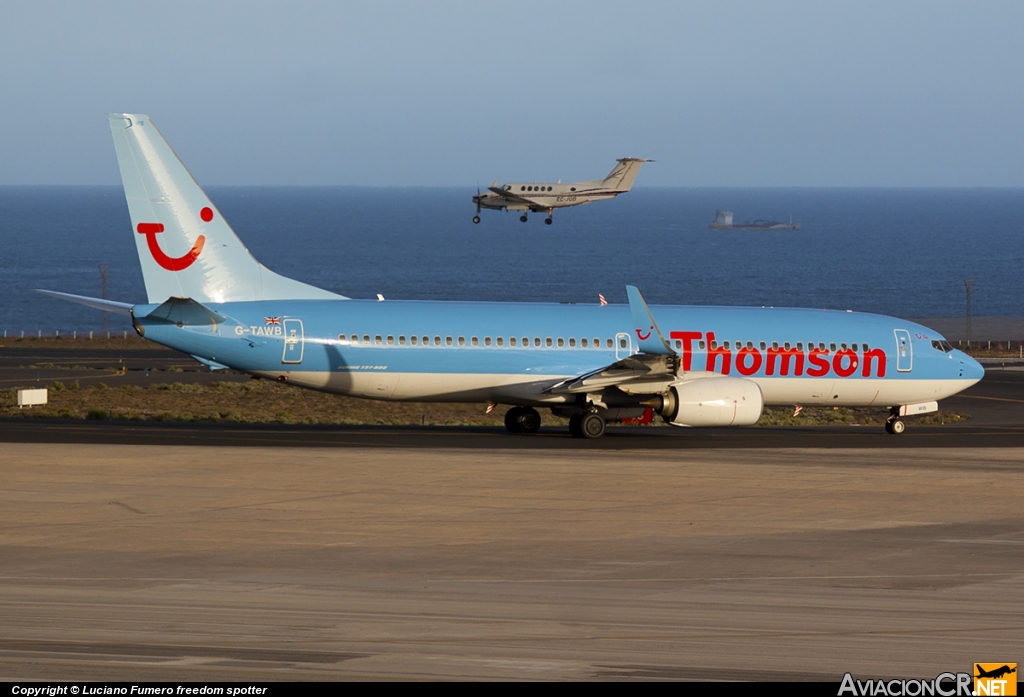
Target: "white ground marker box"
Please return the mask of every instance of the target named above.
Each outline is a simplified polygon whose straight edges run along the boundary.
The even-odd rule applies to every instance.
[[[41,389],[22,389],[17,392],[18,405],[21,409],[27,406],[42,405],[47,404],[48,398],[48,390],[45,388]]]

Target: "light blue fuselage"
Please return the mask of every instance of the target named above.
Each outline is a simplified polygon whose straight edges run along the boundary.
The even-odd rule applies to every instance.
[[[214,364],[311,388],[369,398],[441,401],[486,401],[515,404],[556,405],[573,398],[544,392],[559,381],[600,369],[637,352],[638,341],[628,306],[411,301],[317,300],[276,301],[206,304],[225,321],[181,326],[148,316],[157,305],[135,306],[135,322],[147,338]],[[650,310],[689,374],[707,372],[749,378],[761,386],[765,404],[894,405],[936,400],[958,392],[983,377],[983,368],[927,327],[890,317],[850,312],[779,308],[652,306]]]

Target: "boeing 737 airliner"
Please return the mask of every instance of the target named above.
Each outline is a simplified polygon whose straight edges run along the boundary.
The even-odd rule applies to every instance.
[[[509,432],[533,433],[541,426],[539,407],[569,418],[573,436],[591,438],[603,435],[606,422],[638,417],[650,407],[671,425],[685,427],[753,425],[766,405],[874,406],[889,411],[888,432],[902,433],[905,417],[936,411],[938,400],[960,392],[983,378],[983,367],[928,328],[892,317],[837,311],[727,307],[648,306],[637,289],[627,285],[628,306],[372,300],[351,299],[280,276],[256,262],[145,114],[110,114],[109,119],[149,302],[132,304],[46,291],[41,292],[105,310],[130,314],[136,331],[147,339],[187,353],[214,369],[225,367],[311,389],[381,400],[473,402],[511,405],[505,420]]]

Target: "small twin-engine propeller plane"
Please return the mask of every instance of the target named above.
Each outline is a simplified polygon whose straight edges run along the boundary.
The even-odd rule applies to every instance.
[[[146,115],[111,114],[109,119],[148,299],[139,305],[42,290],[49,295],[129,316],[140,336],[189,354],[213,369],[228,368],[310,389],[380,400],[471,402],[511,405],[504,422],[511,433],[535,433],[541,426],[541,407],[569,419],[569,432],[580,438],[603,436],[607,422],[639,418],[650,408],[674,427],[743,426],[757,422],[765,405],[872,406],[889,410],[888,432],[903,433],[903,417],[936,411],[938,400],[964,390],[982,378],[983,367],[927,327],[891,317],[839,311],[734,307],[648,306],[637,287],[626,286],[628,305],[354,300],[275,274],[254,259]],[[623,178],[639,163],[626,161]]]
[[[488,188],[491,193],[481,194],[479,190],[472,200],[477,207],[473,222],[479,224],[481,208],[522,211],[520,222],[528,222],[527,211],[548,213],[545,224],[552,224],[554,208],[577,206],[596,201],[608,200],[630,190],[642,164],[652,160],[637,158],[620,158],[616,166],[605,179],[570,183],[539,183],[511,182],[499,187],[498,179]]]

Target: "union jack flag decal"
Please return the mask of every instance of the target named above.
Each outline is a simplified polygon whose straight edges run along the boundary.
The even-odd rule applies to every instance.
[[[265,325],[280,325],[280,317],[265,317]]]

